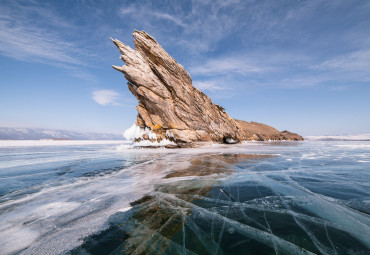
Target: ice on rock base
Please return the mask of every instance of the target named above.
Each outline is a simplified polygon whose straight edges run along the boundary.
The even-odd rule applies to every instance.
[[[159,146],[176,145],[175,143],[171,141],[166,139],[162,139],[161,141],[157,141],[157,137],[155,133],[154,133],[148,128],[141,128],[135,124],[134,123],[131,127],[124,131],[123,135],[125,139],[132,141],[136,141],[134,140],[139,139],[141,140],[132,144],[135,146],[141,147],[152,146]],[[145,134],[148,138],[149,139],[144,139],[143,137]],[[172,133],[169,137],[173,137]]]
[[[175,143],[166,139],[163,139],[159,142],[156,140],[152,142],[148,140],[142,140],[133,144],[134,147],[151,147],[156,146],[154,147],[161,146],[159,147],[171,145],[176,145]]]
[[[225,141],[227,144],[235,144],[236,142],[234,139],[230,138],[226,138]]]
[[[144,134],[146,134],[149,138],[150,139],[157,139],[157,137],[155,133],[151,132],[152,131],[148,128],[144,128],[146,129],[141,128],[135,124],[134,123],[131,127],[124,131],[123,136],[128,140],[142,139]]]
[[[171,138],[176,141],[176,139],[173,134],[174,133],[172,133],[168,130],[166,130],[166,136],[167,138]]]

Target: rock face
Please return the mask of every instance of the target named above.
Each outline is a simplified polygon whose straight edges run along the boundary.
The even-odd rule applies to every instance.
[[[214,104],[210,98],[193,86],[191,77],[184,67],[179,64],[157,43],[155,39],[143,31],[135,31],[133,34],[134,38],[135,50],[117,40],[112,40],[122,55],[121,59],[127,64],[120,67],[114,65],[113,68],[123,73],[128,82],[128,88],[139,101],[137,108],[138,113],[136,125],[142,128],[148,128],[157,135],[158,140],[168,138],[173,139],[178,143],[186,143],[204,141],[227,142],[246,140],[304,140],[301,136],[291,133],[280,132],[273,128],[263,124],[232,119],[221,106]]]

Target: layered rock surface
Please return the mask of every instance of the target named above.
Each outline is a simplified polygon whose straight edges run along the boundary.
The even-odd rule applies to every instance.
[[[118,40],[112,40],[122,55],[121,59],[127,64],[122,66],[113,66],[113,68],[123,73],[128,82],[128,88],[139,101],[137,108],[138,113],[136,125],[142,128],[148,128],[156,134],[158,140],[168,138],[173,139],[178,143],[185,143],[205,141],[226,142],[230,141],[253,140],[304,140],[301,136],[291,133],[280,132],[269,126],[254,122],[248,122],[232,119],[223,108],[213,103],[210,98],[193,86],[191,77],[184,67],[178,63],[157,43],[155,39],[142,30],[133,32],[135,49],[131,48]]]

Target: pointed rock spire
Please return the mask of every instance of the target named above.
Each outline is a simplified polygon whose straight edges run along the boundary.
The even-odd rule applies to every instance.
[[[301,136],[295,135],[286,136],[275,129],[266,125],[253,122],[252,123],[233,119],[225,112],[223,108],[213,103],[210,98],[193,86],[191,77],[184,67],[178,63],[158,44],[156,40],[145,32],[136,30],[133,34],[135,50],[116,39],[111,39],[118,49],[125,64],[121,67],[113,66],[114,69],[123,73],[128,82],[128,88],[139,101],[137,108],[138,114],[136,124],[143,128],[147,127],[157,134],[158,139],[164,139],[168,133],[179,143],[185,143],[203,141],[225,142],[229,141],[254,140],[266,140],[270,139],[279,140],[302,140]]]

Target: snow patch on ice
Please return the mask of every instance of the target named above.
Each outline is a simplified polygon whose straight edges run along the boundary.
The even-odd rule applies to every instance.
[[[124,207],[126,208],[122,208],[117,211],[119,212],[125,212],[131,209],[133,207]]]
[[[29,246],[39,237],[39,233],[35,231],[33,231],[26,227],[22,225],[20,225],[7,229],[3,229],[0,233],[0,241],[1,249],[3,254],[13,254],[20,251]]]
[[[138,142],[134,142],[130,144],[122,144],[116,147],[118,151],[123,151],[127,149],[132,149],[144,147],[163,147],[169,145],[175,145],[177,144],[173,142],[168,140],[169,139],[164,139],[159,142],[157,141],[152,142],[148,140],[142,140]]]
[[[176,145],[175,143],[166,139],[164,139],[159,142],[156,141],[152,142],[148,140],[142,140],[133,144],[134,147],[139,147],[162,146],[172,145]]]

